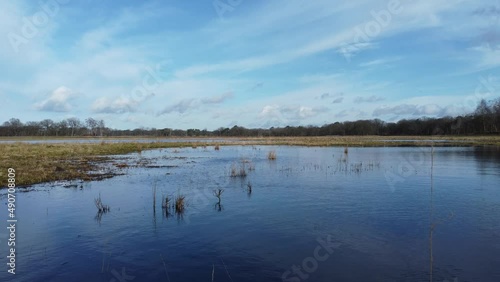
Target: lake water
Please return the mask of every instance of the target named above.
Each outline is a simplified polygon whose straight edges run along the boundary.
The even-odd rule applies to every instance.
[[[432,281],[465,281],[500,282],[500,149],[495,147],[469,148],[427,148],[350,148],[346,155],[343,148],[270,147],[260,146],[227,146],[216,152],[213,147],[155,150],[119,157],[131,166],[123,169],[124,175],[101,181],[36,185],[25,193],[20,189],[17,193],[17,263],[15,276],[7,273],[7,232],[4,226],[0,230],[1,269],[0,281],[135,281],[169,281],[174,282],[221,281],[429,281],[432,268]],[[165,214],[160,203],[162,195],[174,195],[185,194],[187,203],[183,214]],[[110,213],[98,214],[93,200],[100,194],[103,202],[111,207]],[[246,177],[231,177],[231,166],[244,166],[248,173]],[[6,226],[6,190],[1,190],[2,224]],[[212,190],[224,189],[219,206]],[[266,158],[270,150],[276,150],[277,158],[274,162]],[[156,209],[153,208],[153,186],[157,188]]]

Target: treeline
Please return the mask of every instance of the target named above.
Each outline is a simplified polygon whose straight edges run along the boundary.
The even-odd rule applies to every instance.
[[[57,122],[50,119],[46,119],[38,122],[36,121],[30,121],[23,124],[18,118],[12,118],[8,121],[4,122],[2,126],[0,126],[0,136],[107,136],[112,130],[106,127],[104,120],[98,120],[91,118],[89,118],[83,121],[77,118],[70,118]]]
[[[380,119],[337,122],[320,126],[290,126],[266,129],[250,129],[238,126],[230,128],[220,128],[213,131],[194,129],[183,130],[167,128],[160,129],[152,128],[142,128],[131,130],[119,130],[106,127],[104,121],[88,118],[83,121],[76,118],[70,118],[57,122],[47,119],[37,122],[32,121],[24,123],[14,117],[0,126],[0,136],[143,136],[166,137],[207,137],[230,136],[236,137],[279,136],[316,136],[339,135],[465,135],[488,134],[499,134],[500,124],[500,98],[490,101],[481,100],[474,112],[467,115],[455,117],[404,119],[397,122],[385,122]]]

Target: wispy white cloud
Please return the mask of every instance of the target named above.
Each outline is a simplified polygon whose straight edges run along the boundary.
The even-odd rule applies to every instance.
[[[333,98],[332,104],[338,104],[343,102],[344,98],[345,97],[338,97],[334,99]]]
[[[134,100],[129,98],[121,97],[117,99],[111,99],[104,97],[96,100],[92,106],[93,112],[98,113],[106,113],[119,114],[129,112],[135,112],[138,105],[138,102]]]
[[[194,99],[184,99],[174,104],[170,105],[165,108],[160,112],[159,111],[159,115],[168,114],[176,112],[182,114],[194,109],[198,108],[200,105],[199,101],[198,101]]]
[[[391,115],[398,116],[412,116],[416,117],[429,116],[441,116],[446,115],[448,108],[444,107],[434,104],[416,105],[412,104],[400,104],[400,105],[389,107],[391,106],[385,106],[377,108],[373,112],[373,116],[376,117]]]
[[[218,104],[222,103],[227,100],[234,97],[234,95],[232,92],[229,92],[219,95],[201,99],[201,102],[204,104]]]
[[[233,98],[234,94],[232,92],[228,92],[220,95],[210,96],[202,99],[190,98],[183,99],[177,102],[166,107],[157,114],[162,115],[166,114],[177,113],[182,114],[196,110],[203,106],[207,107],[208,106],[221,104],[227,100]]]
[[[383,59],[377,59],[362,63],[359,64],[360,67],[372,67],[377,66],[390,64],[390,63],[398,61],[401,58],[385,58]]]
[[[323,107],[295,106],[266,105],[262,109],[259,115],[260,118],[264,120],[274,120],[279,122],[284,121],[299,121],[310,118],[329,112],[329,110],[327,107]]]
[[[68,112],[72,110],[72,106],[70,100],[76,97],[76,93],[70,89],[62,85],[52,92],[48,98],[42,101],[35,104],[35,108],[41,111],[56,112]]]
[[[386,99],[384,97],[376,96],[377,95],[373,95],[371,96],[365,97],[359,96],[355,97],[354,102],[357,103],[371,103],[383,101]]]
[[[126,97],[122,96],[117,98],[113,98],[103,97],[99,98],[93,103],[92,108],[92,112],[97,113],[115,114],[132,113],[138,111],[140,104],[155,95],[151,93],[145,96],[139,97],[136,99],[130,97]]]
[[[472,50],[477,53],[478,57],[477,68],[481,70],[483,70],[493,68],[500,66],[500,43],[497,47],[496,45],[495,48],[490,48],[492,47],[487,45],[477,46],[471,49]]]

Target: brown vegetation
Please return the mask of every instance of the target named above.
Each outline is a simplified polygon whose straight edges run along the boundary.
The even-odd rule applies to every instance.
[[[269,152],[268,155],[268,159],[271,160],[276,160],[277,156],[275,151],[273,150]]]

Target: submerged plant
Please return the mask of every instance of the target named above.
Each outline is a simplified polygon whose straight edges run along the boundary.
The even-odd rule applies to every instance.
[[[173,208],[173,205],[170,204],[171,200],[172,200],[171,197],[163,195],[162,198],[161,205],[162,203],[162,209],[166,218],[170,217],[171,213],[171,209]]]
[[[103,204],[101,199],[101,195],[99,193],[99,197],[94,199],[94,201],[99,213],[104,213],[110,211],[110,207],[107,205]]]
[[[157,192],[156,180],[153,185],[152,191],[153,195],[153,208],[155,211],[156,207],[156,193],[157,195],[156,190]]]
[[[218,203],[222,202],[221,201],[221,196],[224,191],[224,190],[219,188],[214,190],[213,189],[214,196],[218,198]]]
[[[248,161],[248,170],[251,171],[255,171],[255,165],[250,161]]]
[[[178,195],[175,199],[175,209],[176,213],[183,213],[185,209],[185,196],[183,195]]]
[[[167,213],[170,207],[170,204],[171,198],[168,196],[162,196],[162,208],[167,210]]]
[[[242,164],[239,166],[235,164],[234,163],[231,167],[231,177],[239,177],[243,178],[247,176],[247,174],[246,169],[244,164]]]
[[[269,152],[267,157],[268,157],[269,160],[276,160],[277,157],[276,152],[277,151],[273,150]]]

